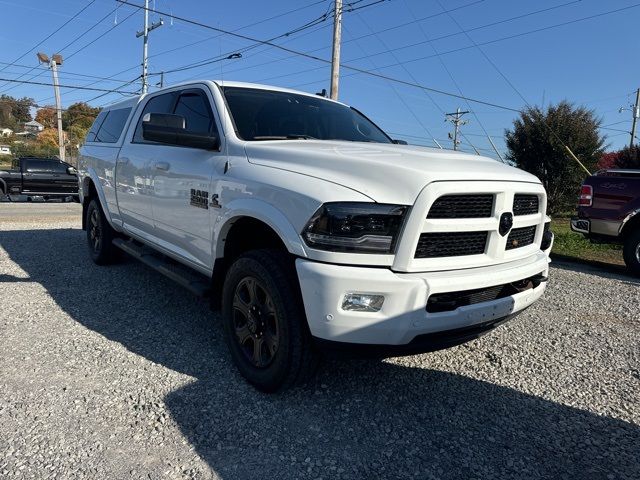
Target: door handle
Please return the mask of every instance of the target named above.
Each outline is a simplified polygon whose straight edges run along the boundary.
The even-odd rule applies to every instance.
[[[119,158],[117,160],[118,165],[119,164],[128,164],[129,162],[129,158],[123,157]]]
[[[168,171],[170,168],[170,164],[167,162],[158,162],[154,165],[157,170]]]

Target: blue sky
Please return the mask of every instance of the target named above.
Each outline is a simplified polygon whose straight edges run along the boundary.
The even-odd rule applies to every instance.
[[[541,0],[534,2],[499,0],[388,0],[344,14],[342,63],[405,81],[517,109],[525,105],[520,93],[528,103],[540,105],[567,99],[595,110],[602,118],[611,148],[620,148],[629,141],[631,112],[618,113],[619,108],[632,103],[640,81],[637,32],[640,4],[630,0]],[[142,25],[142,10],[119,4],[114,0],[96,0],[60,31],[29,52],[38,43],[76,14],[89,0],[66,0],[48,1],[0,0],[0,63],[0,78],[50,82],[50,72],[37,64],[35,51],[60,52],[66,59],[60,70],[60,84],[135,91],[140,82],[122,86],[140,74],[142,41],[134,36]],[[419,89],[343,68],[339,100],[357,107],[395,137],[431,146],[433,137],[449,148],[447,135],[451,128],[442,115],[459,107],[474,113],[467,115],[462,149],[471,151],[471,143],[483,153],[494,157],[484,131],[492,136],[500,151],[504,151],[503,130],[511,126],[516,113]],[[334,0],[236,0],[232,1],[158,0],[150,3],[156,10],[260,39],[270,39],[316,19],[329,10]],[[184,71],[165,74],[165,84],[197,78],[217,78],[264,83],[316,92],[329,87],[330,66],[265,45],[245,52],[241,59],[227,60]],[[162,15],[165,25],[150,34],[150,72],[166,71],[242,49],[253,43]],[[330,19],[274,42],[292,49],[331,59],[332,23]],[[52,87],[0,82],[0,93],[32,97],[41,105],[53,103]],[[97,97],[102,92],[62,89],[63,106]],[[111,93],[90,102],[101,106],[122,98],[122,94]],[[626,10],[581,21],[573,21],[618,9]],[[376,0],[344,0],[360,7]],[[153,13],[150,18],[156,22],[161,16]],[[111,81],[88,77],[114,77]],[[140,5],[144,0],[129,0]],[[188,48],[178,47],[199,42]]]

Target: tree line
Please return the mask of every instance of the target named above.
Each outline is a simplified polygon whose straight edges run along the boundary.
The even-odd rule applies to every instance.
[[[33,99],[28,97],[16,98],[3,94],[0,98],[0,128],[8,128],[14,131],[13,135],[8,138],[3,138],[0,143],[7,144],[15,157],[26,156],[53,157],[59,154],[56,107],[51,105],[38,107],[33,118],[32,113],[35,103]],[[84,102],[78,102],[71,105],[62,112],[62,128],[65,133],[65,148],[68,155],[75,156],[88,131],[99,112],[101,108],[93,107]],[[44,130],[34,137],[15,136],[15,134],[24,130],[24,124],[35,119],[44,126]]]

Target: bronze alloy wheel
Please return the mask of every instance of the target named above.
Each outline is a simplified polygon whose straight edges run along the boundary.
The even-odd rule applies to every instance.
[[[252,277],[245,277],[237,285],[233,299],[233,323],[235,338],[245,356],[255,367],[264,368],[271,364],[278,350],[279,344],[279,331],[275,307],[272,299],[264,286],[256,279]]]

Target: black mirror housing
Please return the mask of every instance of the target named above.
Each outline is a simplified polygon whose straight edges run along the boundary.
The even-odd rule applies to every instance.
[[[162,143],[209,150],[214,150],[218,149],[220,144],[219,139],[216,135],[209,134],[188,132],[185,128],[186,124],[185,118],[179,115],[159,113],[153,113],[145,115],[142,123],[143,137],[145,140]]]

